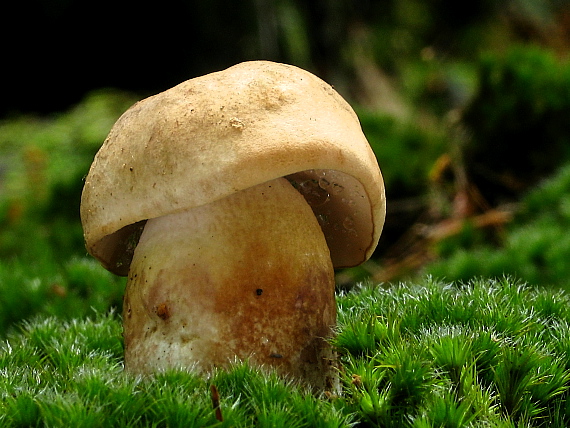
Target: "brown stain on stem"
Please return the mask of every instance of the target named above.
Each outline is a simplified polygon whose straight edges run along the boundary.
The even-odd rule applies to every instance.
[[[166,302],[164,302],[157,305],[155,312],[158,317],[165,321],[169,319],[171,315],[169,307]]]

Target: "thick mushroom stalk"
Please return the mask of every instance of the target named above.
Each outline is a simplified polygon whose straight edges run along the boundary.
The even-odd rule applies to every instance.
[[[309,205],[284,177],[236,193],[208,204],[149,220],[146,225],[135,250],[129,272],[124,308],[125,360],[127,370],[136,373],[148,373],[172,367],[194,367],[205,372],[217,367],[225,367],[236,359],[249,359],[253,364],[275,368],[279,373],[298,379],[314,389],[331,389],[336,377],[333,352],[327,340],[336,321],[333,266],[323,232]]]

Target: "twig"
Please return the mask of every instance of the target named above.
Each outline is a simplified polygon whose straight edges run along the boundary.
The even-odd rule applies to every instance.
[[[219,394],[217,389],[215,385],[211,383],[210,388],[211,395],[213,410],[214,408],[216,420],[222,422],[223,418],[220,406],[219,399]]]

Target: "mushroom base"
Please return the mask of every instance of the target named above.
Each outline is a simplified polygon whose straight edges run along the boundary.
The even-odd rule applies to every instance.
[[[334,273],[328,247],[318,222],[306,201],[285,179],[281,178],[254,187],[201,207],[148,221],[135,251],[129,273],[123,311],[126,368],[130,372],[144,374],[170,368],[190,368],[204,372],[220,367],[226,367],[237,360],[247,360],[253,365],[273,368],[282,375],[296,379],[316,390],[335,389],[337,375],[334,352],[327,341],[337,320],[334,294]]]

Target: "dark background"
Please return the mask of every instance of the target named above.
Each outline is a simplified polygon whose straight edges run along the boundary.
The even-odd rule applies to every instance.
[[[17,2],[10,14],[4,15],[3,33],[4,47],[4,75],[0,110],[2,114],[32,111],[42,113],[61,110],[80,100],[85,93],[94,88],[111,87],[143,92],[153,92],[164,89],[188,78],[228,65],[245,57],[244,53],[251,42],[247,38],[255,35],[240,28],[253,26],[253,12],[246,3],[238,7],[229,8],[219,1],[191,2],[168,0],[157,2],[68,1],[64,0],[47,1],[37,0],[29,2]],[[215,17],[215,22],[208,22],[204,15]]]
[[[370,28],[386,40],[377,51],[383,67],[389,70],[395,57],[404,53],[417,55],[424,45],[435,44],[448,53],[461,48],[460,40],[453,36],[459,29],[463,30],[496,14],[494,3],[489,1],[465,5],[453,1],[433,0],[426,2],[407,1],[339,0],[332,1],[250,0],[235,2],[224,0],[191,1],[163,0],[159,2],[51,0],[34,0],[23,2],[10,2],[3,7],[0,34],[2,41],[2,95],[0,99],[0,118],[20,113],[44,113],[60,111],[79,101],[90,89],[111,87],[133,91],[145,95],[163,90],[189,78],[224,68],[245,60],[266,59],[292,63],[305,68],[334,83],[350,82],[354,70],[347,51],[349,42],[361,28]]]

